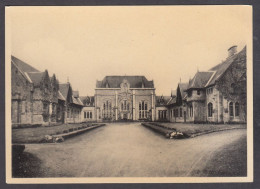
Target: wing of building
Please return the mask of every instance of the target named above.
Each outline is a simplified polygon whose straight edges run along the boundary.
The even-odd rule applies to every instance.
[[[95,97],[95,117],[97,121],[114,120],[114,121],[121,120],[155,120],[155,93],[154,82],[147,80],[145,76],[107,76],[102,80],[96,82]]]
[[[238,53],[236,53],[236,46],[232,46],[228,51],[229,55],[226,60],[215,66],[207,71],[202,72],[198,71],[192,79],[186,85],[179,84],[177,88],[176,101],[172,101],[168,106],[169,110],[169,120],[172,122],[192,122],[199,123],[210,122],[219,123],[240,122],[242,123],[246,122],[246,46]]]
[[[12,126],[15,127],[19,126],[42,125],[47,125],[61,123],[66,123],[66,108],[68,104],[74,104],[78,107],[83,107],[83,105],[78,97],[73,97],[74,101],[69,101],[69,96],[64,90],[63,86],[61,86],[56,78],[55,74],[50,77],[47,70],[43,72],[39,71],[23,61],[13,56],[11,58],[11,71],[12,113],[11,111],[12,119]],[[80,108],[77,110],[73,110],[73,114],[76,118],[78,117],[77,112],[80,117]]]

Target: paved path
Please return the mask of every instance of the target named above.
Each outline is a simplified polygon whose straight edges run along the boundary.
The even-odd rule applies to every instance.
[[[203,168],[207,167],[213,157],[223,149],[232,144],[246,142],[246,130],[233,130],[205,135],[191,139],[175,140],[167,139],[151,130],[140,125],[140,123],[113,123],[103,127],[98,128],[68,140],[62,143],[54,144],[28,144],[25,151],[34,155],[41,160],[41,167],[38,176],[47,177],[69,177],[73,176],[80,177],[116,177],[120,176],[135,177],[190,176],[200,176],[200,173],[205,172]]]

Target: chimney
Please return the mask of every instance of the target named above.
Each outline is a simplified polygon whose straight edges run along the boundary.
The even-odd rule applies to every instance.
[[[228,57],[233,56],[237,51],[237,46],[235,45],[231,47],[228,49]]]

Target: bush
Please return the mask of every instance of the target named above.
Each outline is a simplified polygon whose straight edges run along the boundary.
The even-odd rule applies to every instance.
[[[63,133],[68,133],[69,131],[68,130],[64,130]]]
[[[73,130],[73,128],[71,128],[70,127],[69,132],[72,132]]]
[[[62,133],[59,131],[55,133],[57,134],[55,135],[58,135]]]

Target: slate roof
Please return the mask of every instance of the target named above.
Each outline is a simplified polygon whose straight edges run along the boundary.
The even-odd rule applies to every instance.
[[[65,100],[66,98],[67,100],[70,84],[71,83],[62,83],[64,84],[59,84],[59,89],[61,93]],[[79,97],[76,95],[79,95],[79,92],[77,91],[72,91],[72,103],[75,104],[82,106],[83,106],[83,104]]]
[[[69,84],[67,83],[63,83],[65,84],[59,84],[59,89],[61,93],[65,99],[66,101],[67,97],[69,88]]]
[[[169,106],[175,104],[176,102],[177,97],[176,96],[172,96],[168,102],[167,105]]]
[[[125,79],[129,82],[130,86],[130,88],[143,88],[141,87],[148,88],[154,88],[154,82],[152,81],[147,80],[145,76],[107,76],[101,81],[97,81],[96,84],[96,88],[106,88],[108,85],[108,88],[120,88],[120,85],[123,81]]]
[[[58,91],[58,99],[63,101],[67,101],[66,100],[63,95],[62,95],[60,91]]]
[[[221,77],[234,61],[234,60],[240,56],[246,56],[246,45],[239,53],[235,54],[232,56],[227,58],[226,60],[210,69],[209,71],[214,71],[216,72],[212,79],[210,81],[207,85],[206,87],[211,85],[215,84],[216,81],[221,78]]]
[[[206,84],[207,84],[210,79],[215,73],[214,71],[207,71],[205,72],[197,72],[193,78],[193,79],[189,81],[189,84],[187,88],[189,89],[196,88],[204,88]]]
[[[73,96],[72,99],[74,104],[80,105],[83,106],[83,104],[79,98]]]
[[[45,72],[27,72],[27,73],[31,80],[35,85],[36,86],[38,86],[42,80],[44,76]]]
[[[89,107],[95,106],[95,100],[94,96],[81,96],[79,97],[84,106],[91,106]]]
[[[19,59],[14,56],[11,56],[11,58],[12,62],[16,64],[19,69],[23,72],[39,72],[39,70],[38,70],[26,63]]]
[[[171,96],[158,96],[154,97],[156,98],[156,104],[154,104],[158,107],[159,106],[166,106],[170,100],[171,98]]]
[[[185,91],[186,91],[189,85],[189,83],[180,83],[178,84],[179,86],[182,98],[184,98],[184,97],[186,93]]]

